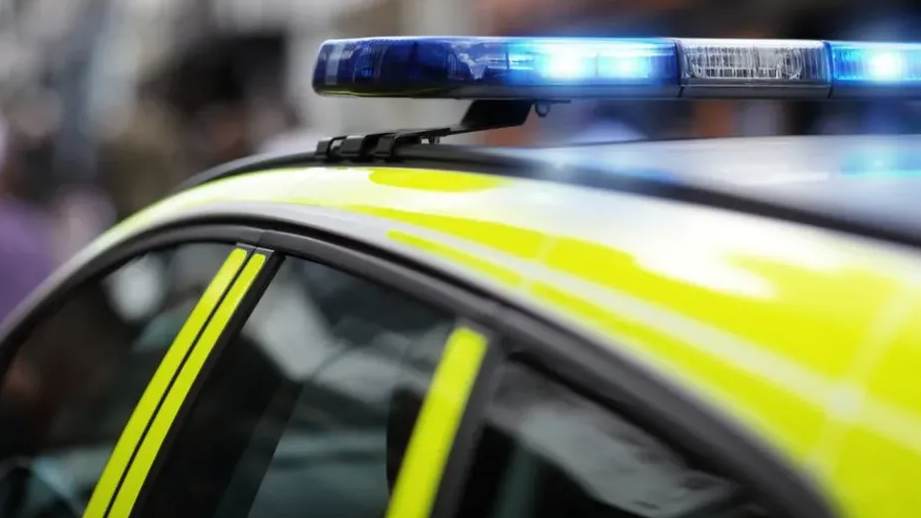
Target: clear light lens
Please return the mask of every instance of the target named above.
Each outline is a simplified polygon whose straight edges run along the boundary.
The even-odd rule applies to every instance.
[[[683,59],[682,79],[684,85],[781,84],[793,85],[802,84],[827,84],[829,79],[828,63],[824,43],[817,41],[735,40],[678,40]]]

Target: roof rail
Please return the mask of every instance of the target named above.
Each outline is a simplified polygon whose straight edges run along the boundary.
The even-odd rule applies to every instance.
[[[318,143],[316,153],[318,158],[333,162],[346,160],[356,162],[368,162],[378,160],[391,161],[396,159],[395,152],[399,146],[406,144],[439,143],[441,138],[462,134],[524,125],[533,107],[539,116],[546,116],[549,111],[549,103],[545,104],[524,100],[477,100],[472,102],[462,119],[457,125],[408,130],[399,130],[359,135],[347,135],[325,139]]]

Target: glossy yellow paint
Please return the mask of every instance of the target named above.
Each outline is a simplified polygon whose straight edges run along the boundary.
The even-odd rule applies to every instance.
[[[140,445],[129,467],[108,514],[108,518],[128,518],[161,446],[167,435],[181,407],[222,332],[266,262],[266,254],[256,253],[251,255],[230,288],[181,367]]]
[[[911,516],[919,507],[911,475],[921,468],[921,448],[914,447],[915,423],[921,421],[921,395],[908,381],[917,363],[917,312],[921,310],[921,258],[913,251],[813,228],[676,203],[543,182],[442,171],[343,167],[268,171],[216,182],[178,195],[142,213],[112,237],[178,214],[223,204],[260,203],[325,210],[343,220],[353,215],[384,222],[390,244],[438,264],[443,264],[557,315],[562,320],[607,339],[610,346],[694,392],[771,444],[792,463],[817,480],[846,517]],[[878,458],[886,463],[861,471],[860,465]]]
[[[238,248],[231,252],[196,305],[174,341],[166,353],[128,422],[118,441],[84,512],[83,518],[100,518],[105,516],[113,497],[118,489],[127,468],[144,435],[147,428],[178,370],[201,330],[210,318],[222,297],[237,275],[246,260],[248,251]]]
[[[434,375],[430,389],[421,409],[395,488],[387,513],[387,518],[427,518],[431,512],[445,466],[472,389],[487,349],[488,341],[482,334],[465,327],[457,327],[448,339],[443,357]]]

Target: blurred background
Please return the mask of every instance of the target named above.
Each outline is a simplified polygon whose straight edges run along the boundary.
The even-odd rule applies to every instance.
[[[321,137],[376,130],[450,124],[460,119],[467,102],[320,98],[311,91],[315,52],[326,39],[383,35],[447,35],[643,37],[751,37],[921,41],[921,0],[0,0],[0,321],[55,268],[112,225],[161,198],[186,178],[214,165],[267,150],[313,150]],[[284,470],[301,465],[292,483],[315,491],[289,491],[288,475],[272,475],[285,483],[268,492],[333,501],[340,487],[359,487],[387,502],[387,489],[362,466],[391,458],[383,441],[365,452],[368,437],[384,439],[392,430],[383,426],[400,389],[378,384],[380,379],[397,380],[391,367],[431,373],[427,358],[407,360],[404,350],[419,340],[441,345],[454,320],[390,297],[384,289],[321,265],[287,262],[266,309],[230,347],[246,375],[226,391],[222,380],[200,414],[206,424],[248,422],[218,408],[254,408],[274,393],[274,380],[241,407],[242,395],[275,371],[273,357],[288,367],[304,364],[305,404],[296,421],[298,433],[315,442],[286,442],[304,450]],[[85,502],[147,382],[226,254],[224,245],[205,244],[156,251],[79,290],[30,336],[0,386],[0,462],[42,449],[43,470],[75,478],[73,498]],[[743,135],[919,132],[921,108],[882,102],[805,104],[700,102],[588,102],[554,106],[548,118],[516,128],[453,138],[460,142],[508,145]],[[578,423],[599,421],[567,414],[552,434],[586,438]],[[278,381],[273,402],[282,401],[291,383]],[[364,506],[368,501],[349,489],[349,505]],[[536,459],[487,448],[499,458]],[[305,462],[311,450],[324,453],[322,463]],[[273,501],[267,516],[278,516],[281,508]],[[503,463],[485,462],[491,472]]]
[[[181,0],[0,0],[0,164],[0,262],[13,241],[48,237],[30,252],[58,265],[110,225],[165,195],[174,185],[201,169],[260,151],[312,148],[319,137],[355,131],[440,124],[457,120],[467,105],[460,102],[338,99],[316,97],[309,81],[316,49],[327,38],[382,35],[535,35],[733,37],[917,40],[921,3],[901,0]],[[465,141],[507,145],[704,136],[917,131],[921,113],[916,106],[891,106],[884,103],[806,105],[766,103],[707,103],[584,103],[556,107],[547,120],[512,129],[465,137]]]

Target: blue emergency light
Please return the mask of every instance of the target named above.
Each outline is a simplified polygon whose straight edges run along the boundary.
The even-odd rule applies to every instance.
[[[874,96],[921,99],[921,44],[807,41],[791,40],[517,38],[462,37],[409,37],[330,40],[321,45],[313,79],[314,88],[319,94],[352,96],[554,101],[584,98],[660,98],[759,98],[834,99]]]

